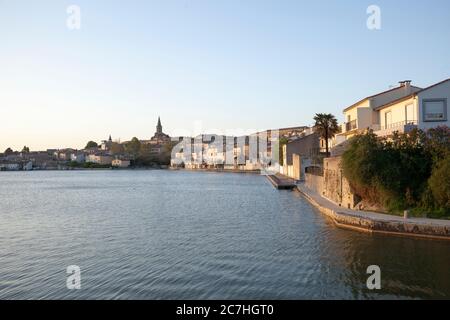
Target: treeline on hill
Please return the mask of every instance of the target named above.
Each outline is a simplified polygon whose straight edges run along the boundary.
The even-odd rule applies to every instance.
[[[357,136],[352,139],[342,158],[342,168],[345,176],[356,194],[369,203],[383,207],[393,213],[408,209],[415,215],[421,215],[425,214],[430,217],[450,217],[450,129],[445,126],[427,130],[426,132],[416,129],[407,134],[395,134],[390,138],[379,138],[372,132]]]

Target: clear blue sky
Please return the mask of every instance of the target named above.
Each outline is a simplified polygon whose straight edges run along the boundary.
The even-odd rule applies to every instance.
[[[134,136],[144,139],[153,136],[158,114],[167,133],[176,134],[183,130],[193,130],[196,122],[201,121],[203,130],[251,130],[312,124],[312,116],[318,112],[330,112],[342,119],[342,109],[362,97],[385,89],[403,79],[412,79],[415,85],[425,86],[450,77],[450,4],[449,0],[413,1],[344,0],[340,1],[235,1],[231,0],[127,1],[99,0],[45,1],[0,0],[0,151],[9,146],[18,149],[27,144],[32,150],[60,147],[83,147],[88,139],[101,140],[109,135],[126,141]],[[71,31],[66,27],[67,7],[73,3],[81,7],[81,31]],[[376,3],[381,9],[381,30],[371,31],[366,27],[367,7]]]

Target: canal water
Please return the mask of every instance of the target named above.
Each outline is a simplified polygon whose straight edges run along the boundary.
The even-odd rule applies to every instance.
[[[275,190],[265,177],[259,175],[176,171],[70,171],[0,172],[0,299],[311,299],[450,298],[450,243],[446,242],[374,235],[339,229],[295,192]],[[381,290],[370,291],[366,285],[369,265],[378,265],[381,270]],[[79,266],[81,271],[81,290],[68,290],[66,268],[71,265]]]

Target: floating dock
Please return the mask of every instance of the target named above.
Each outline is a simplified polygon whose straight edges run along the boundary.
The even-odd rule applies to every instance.
[[[296,185],[294,180],[284,176],[278,174],[276,175],[268,175],[267,177],[274,187],[280,190],[290,190],[295,189]]]

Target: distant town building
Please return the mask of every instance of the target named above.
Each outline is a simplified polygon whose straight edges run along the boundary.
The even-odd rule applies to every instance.
[[[76,152],[76,150],[69,148],[65,149],[63,149],[57,150],[54,154],[57,160],[64,161],[70,161],[71,159],[71,155]]]
[[[110,135],[108,140],[103,140],[100,147],[102,151],[103,150],[106,151],[110,150],[113,143],[111,136],[112,135]]]
[[[158,117],[158,123],[157,121],[156,131],[153,137],[151,138],[150,143],[153,144],[164,144],[171,141],[170,136],[164,133],[163,132],[162,126],[161,124],[160,117]]]
[[[259,137],[255,135],[251,136],[239,136],[239,137],[208,134],[204,135],[199,135],[194,138],[186,138],[179,142],[174,153],[174,158],[171,159],[171,166],[176,167],[183,167],[187,169],[218,169],[229,170],[252,171],[261,169],[262,159],[267,156],[267,150],[258,150],[258,139],[263,139],[263,134]],[[254,142],[252,153],[251,150],[250,141]]]
[[[300,127],[296,127],[284,128],[278,129],[279,134],[280,138],[283,137],[288,138],[301,136],[305,131],[309,129],[309,127],[307,126],[298,126]]]
[[[84,152],[76,152],[71,154],[71,161],[79,163],[84,163],[86,159],[86,156]]]
[[[4,155],[0,157],[0,170],[4,171],[15,170],[52,169],[57,167],[57,162],[56,157],[53,153],[49,153],[46,151],[39,151],[37,152],[15,152],[11,154]]]
[[[113,159],[111,155],[96,153],[98,154],[91,154],[87,155],[86,160],[86,162],[88,162],[103,165],[111,165]]]
[[[156,131],[153,136],[150,140],[141,140],[142,145],[143,144],[149,144],[154,146],[154,150],[152,150],[156,153],[160,153],[161,151],[160,145],[161,146],[167,144],[171,142],[171,140],[170,136],[164,133],[160,118],[159,116],[158,119],[156,127]]]
[[[283,166],[280,167],[280,172],[283,174],[296,180],[303,180],[306,167],[313,165],[317,162],[321,164],[318,160],[321,151],[319,134],[313,132],[307,135],[293,139],[290,139],[287,144],[283,145]]]
[[[99,148],[95,147],[90,147],[92,148],[87,148],[83,149],[83,151],[86,155],[95,154],[99,152],[100,150]]]
[[[21,164],[19,163],[9,162],[4,161],[0,162],[0,171],[16,171],[21,169]]]
[[[131,163],[130,160],[126,159],[123,159],[117,158],[113,160],[112,161],[112,166],[114,167],[121,168],[125,168],[129,167]]]
[[[171,137],[163,132],[163,129],[160,118],[159,116],[158,119],[156,127],[156,131],[153,136],[150,140],[140,140],[140,143],[147,146],[149,151],[152,156],[158,156],[162,154],[166,149],[165,147],[171,143]],[[132,141],[127,141],[122,143],[124,146]]]
[[[24,163],[22,170],[26,171],[30,171],[33,170],[33,162],[31,161],[27,161],[29,162]]]

